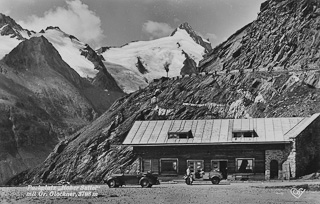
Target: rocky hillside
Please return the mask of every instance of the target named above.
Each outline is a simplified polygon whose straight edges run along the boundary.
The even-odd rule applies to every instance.
[[[111,92],[107,92],[94,86],[84,79],[79,76],[67,63],[63,61],[59,53],[54,47],[44,36],[40,37],[35,37],[23,41],[0,61],[0,184],[12,176],[28,168],[33,167],[43,161],[53,149],[60,140],[64,139],[99,116],[112,104],[114,100],[122,95],[121,93]]]
[[[319,27],[320,23],[320,1],[316,0],[269,0],[261,4],[260,12],[256,20],[240,29],[227,40],[218,46],[206,55],[205,59],[200,62],[200,71],[246,69],[250,68],[257,69],[268,69],[266,70],[279,69],[293,70],[302,69],[318,69],[320,64],[320,53],[319,49],[320,43]]]
[[[135,159],[129,147],[117,147],[109,144],[121,144],[135,120],[182,119],[234,118],[259,117],[284,117],[307,116],[320,111],[319,71],[315,71],[291,73],[287,72],[231,73],[223,75],[210,75],[186,77],[180,79],[170,80],[164,78],[156,82],[151,83],[147,88],[138,91],[120,99],[105,113],[90,125],[80,130],[71,138],[60,143],[50,155],[43,164],[34,169],[24,173],[13,179],[9,183],[23,183],[56,182],[62,178],[75,183],[101,182],[105,176],[119,169],[132,163]]]

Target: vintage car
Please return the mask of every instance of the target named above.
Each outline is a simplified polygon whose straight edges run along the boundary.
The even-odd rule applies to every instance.
[[[123,173],[124,174],[113,174],[106,179],[105,182],[106,183],[107,183],[110,188],[114,188],[125,185],[142,185],[140,186],[144,188],[148,187],[152,187],[152,185],[159,185],[160,183],[157,176],[152,174],[151,172],[146,172],[148,173],[127,174]]]
[[[186,175],[184,178],[187,185],[191,185],[194,181],[211,181],[213,185],[214,184],[216,185],[220,183],[220,182],[223,177],[222,173],[216,170],[213,170],[209,172],[197,172],[193,173],[189,176]]]

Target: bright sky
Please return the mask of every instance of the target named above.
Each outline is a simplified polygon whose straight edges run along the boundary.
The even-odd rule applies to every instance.
[[[19,23],[22,27],[30,30],[39,31],[49,26],[58,26],[67,33],[75,36],[84,42],[89,44],[94,48],[106,46],[122,45],[131,41],[156,39],[162,37],[167,36],[177,27],[184,22],[188,22],[194,30],[210,40],[213,46],[217,45],[225,40],[236,31],[248,23],[256,19],[261,3],[266,0],[0,0],[0,12],[11,17]]]

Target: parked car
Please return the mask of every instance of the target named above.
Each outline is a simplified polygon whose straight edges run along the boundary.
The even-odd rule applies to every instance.
[[[148,173],[127,174],[113,174],[106,179],[105,182],[106,183],[107,183],[110,188],[114,188],[125,185],[142,185],[140,186],[144,188],[148,187],[152,187],[154,185],[159,185],[160,183],[157,176],[152,174],[151,172],[146,172]]]
[[[222,173],[216,170],[211,170],[213,171],[207,172],[202,173],[198,172],[193,173],[189,176],[185,176],[184,178],[187,185],[191,185],[194,181],[210,181],[215,185],[219,184],[223,177]]]

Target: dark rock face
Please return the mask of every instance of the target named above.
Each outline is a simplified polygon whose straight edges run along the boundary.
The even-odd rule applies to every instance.
[[[35,166],[44,160],[54,147],[60,140],[64,139],[99,116],[112,104],[114,100],[122,95],[121,93],[107,92],[92,85],[86,80],[82,78],[71,68],[64,62],[58,52],[46,38],[42,37],[36,37],[23,41],[0,61],[0,167],[0,183],[5,182],[9,178],[18,173],[24,170]]]
[[[320,12],[320,2],[315,0],[285,0],[281,1],[275,0],[269,0],[261,4],[260,12],[256,20],[242,28],[224,42],[215,48],[205,56],[205,59],[200,62],[200,71],[226,70],[245,69],[251,68],[256,69],[267,69],[271,70],[277,68],[292,70],[301,69],[318,69],[320,62],[319,57],[320,53],[318,48],[320,44],[319,30]]]
[[[96,75],[92,81],[92,84],[103,89],[107,89],[107,90],[115,92],[119,92],[119,94],[123,93],[122,89],[118,85],[115,80],[107,70],[103,62],[102,61],[102,56],[97,54],[89,45],[85,45],[87,46],[82,50],[81,51],[81,55],[83,55],[84,56],[94,64],[95,69],[99,70],[98,74]]]
[[[90,125],[80,130],[69,139],[56,147],[56,151],[51,153],[44,163],[35,169],[27,171],[10,181],[11,184],[18,183],[56,182],[61,179],[65,179],[75,183],[102,182],[107,175],[129,165],[134,164],[135,157],[129,147],[116,147],[108,144],[121,144],[129,131],[135,120],[198,119],[226,118],[261,117],[282,117],[307,116],[320,111],[319,99],[320,95],[319,89],[314,87],[319,81],[318,72],[310,71],[309,72],[297,73],[282,72],[272,73],[265,72],[228,74],[219,76],[210,75],[187,77],[176,80],[160,80],[152,83],[146,88],[119,99],[110,109]]]
[[[182,51],[182,52],[185,56],[186,60],[182,63],[185,65],[181,68],[180,75],[190,75],[194,73],[198,73],[197,72],[196,62],[191,58],[189,56],[186,52]]]
[[[203,38],[198,35],[186,21],[185,23],[181,24],[178,28],[186,30],[186,31],[195,42],[203,47],[204,47],[206,52],[210,52],[212,50],[211,43],[204,41]],[[173,36],[177,30],[178,29],[175,29],[170,36]]]

